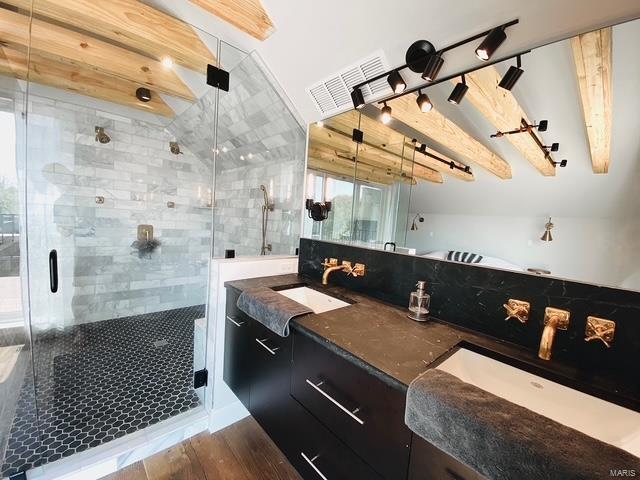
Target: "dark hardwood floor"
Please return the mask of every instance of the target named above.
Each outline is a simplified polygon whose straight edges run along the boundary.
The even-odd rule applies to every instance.
[[[203,433],[103,478],[103,480],[286,480],[301,480],[300,476],[253,418],[249,417],[214,434]]]

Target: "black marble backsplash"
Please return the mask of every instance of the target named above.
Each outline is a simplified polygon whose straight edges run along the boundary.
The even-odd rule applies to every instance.
[[[324,257],[367,264],[367,274],[363,277],[347,277],[343,272],[333,272],[329,283],[351,289],[399,306],[406,306],[418,280],[427,280],[427,290],[431,295],[431,314],[436,318],[531,349],[533,356],[537,354],[543,327],[544,311],[547,305],[571,311],[569,330],[556,332],[552,358],[575,366],[585,373],[585,381],[594,376],[622,381],[640,392],[640,293],[551,278],[492,269],[308,239],[300,239],[299,271],[301,275],[317,279],[322,277]],[[587,318],[591,315],[616,321],[615,338],[609,349],[599,340],[588,342],[584,341]],[[514,320],[505,321],[506,314],[503,305],[511,298],[531,302],[531,315],[526,325]]]

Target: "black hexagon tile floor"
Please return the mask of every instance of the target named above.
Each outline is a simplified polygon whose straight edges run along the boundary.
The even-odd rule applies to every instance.
[[[105,443],[196,407],[201,402],[193,389],[194,320],[204,317],[204,305],[84,324],[37,336],[34,347],[36,380],[34,396],[34,381],[29,375],[22,388],[1,469],[0,477],[9,476]]]

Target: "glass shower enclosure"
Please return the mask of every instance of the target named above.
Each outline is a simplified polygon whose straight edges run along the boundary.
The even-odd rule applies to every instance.
[[[161,421],[204,407],[204,389],[194,386],[194,370],[204,369],[206,356],[206,312],[209,262],[212,248],[214,164],[218,90],[206,85],[206,63],[194,68],[153,56],[144,57],[150,68],[182,92],[180,99],[159,84],[151,87],[151,102],[143,101],[145,94],[115,56],[93,69],[84,69],[71,59],[52,57],[38,38],[39,28],[69,29],[71,35],[81,34],[34,0],[34,18],[21,10],[0,10],[24,25],[29,44],[20,49],[13,43],[0,43],[0,306],[0,479],[109,442]],[[220,66],[220,46],[217,38],[172,18],[182,28],[189,31],[209,64]],[[206,127],[207,135],[196,138],[187,134],[195,124]],[[114,41],[104,47],[116,53],[127,46]]]

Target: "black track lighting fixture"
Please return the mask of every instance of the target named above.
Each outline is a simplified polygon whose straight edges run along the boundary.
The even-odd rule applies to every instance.
[[[455,85],[455,86],[448,99],[448,102],[457,105],[459,105],[468,90],[468,86],[466,84],[465,76],[461,74],[461,81]]]
[[[418,92],[419,94],[417,98],[416,102],[422,113],[426,113],[432,110],[433,105],[429,98],[427,94],[422,92],[420,89]]]
[[[521,58],[518,54],[517,59],[517,66],[510,66],[506,73],[501,80],[499,84],[499,87],[510,91],[515,85],[518,80],[524,72],[521,68]]]
[[[498,59],[489,61],[491,57],[506,38],[506,29],[519,23],[517,18],[488,30],[480,32],[474,35],[436,50],[433,44],[426,40],[419,40],[410,45],[405,56],[406,63],[374,76],[352,86],[351,96],[354,108],[359,109],[366,105],[362,88],[375,82],[386,79],[392,89],[393,93],[377,101],[378,105],[408,94],[412,94],[433,85],[454,79],[482,68],[477,66],[439,79],[438,76],[444,64],[444,54],[452,50],[482,39],[482,43],[476,50],[476,55],[488,65],[493,65],[531,52],[527,50]],[[405,70],[420,73],[425,84],[409,87],[401,74]],[[468,90],[463,78],[450,95],[449,102],[456,104],[460,102]],[[512,82],[515,83],[522,72],[520,72]],[[518,69],[520,63],[518,58]]]
[[[505,26],[500,26],[491,30],[476,49],[475,52],[477,58],[483,61],[488,61],[495,52],[506,39]]]
[[[508,135],[517,134],[527,132],[532,133],[535,128],[540,132],[545,132],[548,127],[548,120],[542,120],[537,124],[529,124],[524,120],[522,120],[522,127],[509,131],[503,132],[499,131],[494,134],[490,135],[491,138],[499,138]]]
[[[387,78],[387,80],[392,89],[396,94],[401,93],[406,89],[407,84],[399,73],[398,71],[392,71]]]
[[[351,95],[352,101],[355,109],[360,109],[364,107],[365,106],[365,102],[364,97],[360,88],[356,87],[352,90]]]
[[[136,98],[141,101],[146,103],[150,101],[151,99],[151,93],[149,89],[147,88],[141,87],[136,90]]]
[[[380,119],[384,125],[389,124],[392,118],[392,108],[385,103],[387,102],[385,102],[383,107],[381,111]]]
[[[432,82],[436,80],[438,74],[444,63],[444,59],[442,57],[439,53],[434,53],[427,58],[426,65],[424,70],[422,74],[422,78],[428,82]]]

